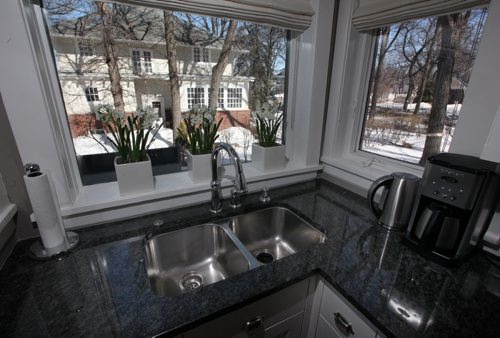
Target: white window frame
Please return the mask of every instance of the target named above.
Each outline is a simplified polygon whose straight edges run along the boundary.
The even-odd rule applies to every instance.
[[[226,101],[228,110],[229,109],[239,109],[243,107],[243,89],[240,87],[230,87],[232,88],[227,88],[227,99]],[[235,94],[237,95],[235,96],[231,96]],[[233,93],[232,95],[229,93]]]
[[[194,105],[198,104],[199,105],[206,105],[206,92],[205,87],[198,86],[196,87],[188,87],[186,91],[187,105],[188,109],[191,109]],[[203,93],[202,94],[199,98],[198,95],[199,93]],[[196,101],[200,101],[201,99],[201,102],[194,102]],[[190,96],[190,95],[195,95],[191,97]]]
[[[77,49],[79,57],[91,57],[95,55],[95,52],[93,47],[90,41],[88,40],[78,40],[77,43]],[[85,44],[87,46],[84,48],[82,48],[81,44]],[[87,53],[86,49],[90,50],[90,55]]]
[[[210,63],[211,61],[211,52],[210,48],[199,46],[192,46],[192,59],[194,63]]]
[[[87,103],[88,102],[99,102],[100,100],[99,92],[97,88],[98,87],[87,86],[84,91]]]
[[[143,72],[146,74],[153,74],[153,54],[151,50],[144,50],[142,51],[143,61]],[[149,60],[146,60],[146,53],[150,54],[149,55]]]
[[[226,97],[227,89],[223,87],[219,87],[218,99],[217,104],[217,109],[224,110],[226,106],[225,104],[226,102]]]
[[[151,50],[147,49],[135,48],[131,48],[130,51],[130,65],[132,69],[133,74],[138,75],[153,74],[153,53]],[[150,54],[150,71],[146,71],[146,63],[144,53],[146,52]],[[134,59],[134,52],[138,52],[139,54],[139,67],[137,70],[141,70],[138,73],[136,70]]]
[[[423,172],[423,167],[360,150],[359,147],[366,108],[372,65],[374,61],[376,33],[360,33],[351,26],[351,15],[354,5],[354,1],[340,1],[334,58],[331,76],[331,83],[321,161],[324,165],[324,172],[330,180],[361,195],[366,196],[367,191],[372,182],[379,177],[397,171],[402,171],[421,176]],[[457,135],[464,124],[465,116],[469,116],[474,112],[476,121],[479,114],[484,114],[480,109],[472,109],[466,110],[462,109],[461,114],[450,150],[474,156],[480,155],[468,153],[463,147],[454,147],[458,138],[462,139],[465,135]],[[478,53],[485,52],[493,47],[482,42]],[[464,101],[464,108],[470,98],[471,89],[469,85]],[[495,19],[490,8],[486,26]],[[477,59],[471,76],[471,80],[478,69]],[[481,141],[470,139],[473,144]],[[496,15],[500,14],[498,9]]]
[[[33,0],[8,1],[2,8],[8,19],[0,21],[0,41],[16,41],[16,48],[1,48],[0,53],[5,64],[11,64],[18,61],[24,63],[21,72],[17,66],[15,72],[4,65],[0,65],[2,72],[0,83],[5,106],[23,162],[34,162],[40,164],[42,170],[50,172],[53,177],[65,226],[69,228],[107,222],[209,200],[209,184],[193,184],[186,172],[157,176],[154,193],[134,196],[120,196],[115,182],[83,187],[78,171],[77,164],[55,67],[40,8]],[[318,176],[321,141],[321,135],[316,131],[322,128],[328,76],[324,70],[329,65],[329,48],[334,2],[327,0],[311,0],[317,14],[310,27],[304,33],[292,33],[288,63],[289,80],[287,106],[287,123],[285,127],[287,135],[286,155],[289,160],[286,168],[278,172],[263,173],[244,163],[244,169],[250,191],[257,191],[265,187],[274,187],[313,179]],[[224,179],[222,183],[225,197],[229,191],[231,180]],[[26,90],[32,93],[29,100],[19,98]],[[27,118],[36,128],[36,133],[25,125]],[[7,83],[6,78],[23,78],[23,81]],[[32,114],[18,114],[19,110]],[[227,173],[231,174],[231,168],[226,168]]]

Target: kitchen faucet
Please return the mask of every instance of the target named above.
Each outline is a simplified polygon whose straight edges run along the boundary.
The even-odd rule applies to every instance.
[[[214,148],[211,155],[212,178],[211,185],[211,200],[210,211],[215,214],[222,211],[222,201],[223,197],[221,189],[221,178],[218,174],[218,169],[217,162],[218,156],[221,150],[225,150],[228,154],[234,166],[235,176],[233,181],[234,187],[231,191],[231,199],[230,206],[233,208],[241,207],[240,196],[247,191],[247,186],[240,159],[237,153],[233,147],[227,143],[218,143]]]

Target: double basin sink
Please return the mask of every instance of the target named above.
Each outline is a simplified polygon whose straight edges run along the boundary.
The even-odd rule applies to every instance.
[[[160,296],[174,296],[227,278],[304,250],[314,244],[325,242],[325,236],[319,231],[304,220],[286,208],[278,207],[274,207],[240,215],[215,223],[203,224],[159,235],[147,240],[145,244],[145,260],[146,270],[152,290]]]

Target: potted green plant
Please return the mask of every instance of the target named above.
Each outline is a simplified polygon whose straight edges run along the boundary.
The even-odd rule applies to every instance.
[[[155,124],[157,117],[151,108],[141,109],[132,114],[126,115],[117,111],[110,105],[100,105],[97,110],[98,117],[103,123],[107,130],[112,135],[107,137],[117,151],[117,155],[115,158],[115,168],[119,190],[121,195],[149,192],[154,190],[154,181],[151,162],[147,152],[156,135],[163,124]]]
[[[183,122],[177,129],[178,135],[178,141],[186,148],[189,176],[193,182],[205,182],[211,180],[211,154],[214,144],[218,137],[217,133],[221,123],[222,119],[217,122],[215,117],[216,110],[203,105],[194,105],[190,111],[182,114]]]
[[[270,99],[259,107],[252,114],[252,122],[254,126],[254,136],[258,141],[252,145],[252,165],[261,171],[266,171],[282,169],[286,166],[285,149],[284,145],[277,143],[277,135],[283,120],[283,114],[280,110],[280,103],[276,100]]]

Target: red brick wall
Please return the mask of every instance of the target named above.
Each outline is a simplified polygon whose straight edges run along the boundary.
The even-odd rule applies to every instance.
[[[218,119],[222,118],[223,122],[221,123],[220,130],[222,130],[231,127],[240,126],[249,128],[250,122],[251,110],[241,110],[239,111],[217,111],[216,118]]]
[[[80,136],[88,136],[91,129],[102,128],[102,125],[100,121],[98,121],[99,126],[96,126],[96,119],[95,114],[73,114],[68,116],[68,120],[70,127],[71,133],[73,138]]]

